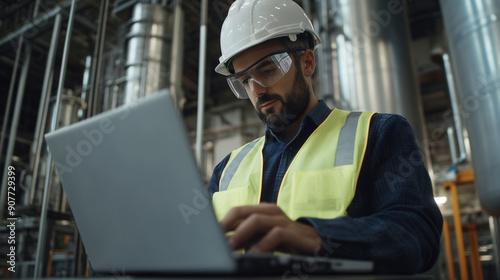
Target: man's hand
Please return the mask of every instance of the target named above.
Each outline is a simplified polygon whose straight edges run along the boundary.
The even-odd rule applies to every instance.
[[[244,206],[232,208],[220,223],[225,232],[234,231],[234,234],[228,237],[228,241],[233,250],[246,248],[250,246],[249,253],[259,253],[273,251],[280,251],[293,254],[312,255],[320,249],[322,242],[321,238],[313,227],[302,223],[291,221],[276,204],[262,203],[260,205],[252,206]]]

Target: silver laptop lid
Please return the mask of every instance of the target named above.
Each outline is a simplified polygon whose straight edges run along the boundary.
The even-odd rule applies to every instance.
[[[155,95],[117,109],[103,113],[46,135],[48,146],[65,191],[93,269],[98,272],[109,273],[117,272],[150,273],[228,273],[235,271],[235,263],[222,231],[218,224],[193,156],[183,122],[174,108],[173,101],[166,90]]]

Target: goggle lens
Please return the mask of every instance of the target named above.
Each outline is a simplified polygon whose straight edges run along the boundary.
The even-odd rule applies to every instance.
[[[290,69],[292,64],[292,60],[288,52],[303,50],[305,49],[293,49],[291,50],[281,50],[270,54],[262,58],[246,69],[226,77],[229,85],[236,97],[240,99],[247,99],[253,90],[256,83],[262,87],[267,87],[271,86],[278,81],[285,75],[287,74]]]

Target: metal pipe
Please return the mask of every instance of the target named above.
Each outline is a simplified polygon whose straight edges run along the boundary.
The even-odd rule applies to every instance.
[[[83,75],[82,87],[81,96],[81,100],[82,98],[83,102],[87,102],[88,100],[88,95],[90,90],[89,87],[90,77],[90,73],[92,65],[92,58],[89,54],[86,58],[85,63],[85,69]]]
[[[170,76],[171,54],[172,27],[173,17],[168,9],[157,4],[151,4],[139,2],[134,6],[129,24],[129,30],[127,34],[127,54],[125,66],[126,72],[126,78],[125,89],[118,105],[134,102],[138,99],[156,93],[161,89],[169,87]]]
[[[494,279],[500,279],[500,233],[499,229],[500,223],[500,219],[490,216],[489,219],[489,223],[492,240],[494,259],[494,264],[496,272],[497,277],[494,277]]]
[[[52,172],[52,155],[49,153],[47,161],[47,166],[45,180],[45,186],[43,196],[42,209],[41,209],[39,230],[35,264],[34,279],[41,278],[42,274],[42,263],[44,262],[43,251],[43,246],[45,243],[45,233],[48,203],[48,196],[50,192],[50,176]],[[59,110],[66,72],[70,42],[73,24],[74,12],[75,12],[76,0],[72,0],[66,33],[64,48],[62,57],[61,68],[54,110],[50,131],[54,131],[56,129],[59,116]]]
[[[319,98],[324,98],[331,95],[335,101],[332,79],[333,75],[333,67],[332,62],[333,62],[331,42],[332,38],[331,29],[329,18],[329,2],[325,1],[316,0],[316,13],[319,15],[317,20],[319,33],[322,43],[323,44],[318,45],[317,51],[318,59],[317,70],[317,75],[319,75],[319,90],[317,94]]]
[[[65,5],[63,4],[64,5],[58,7],[39,17],[12,32],[6,36],[0,39],[0,48],[5,44],[9,43],[10,42],[20,36],[24,33],[31,30],[33,28],[38,28],[36,27],[45,25],[48,20],[53,17],[60,13]]]
[[[172,49],[171,56],[170,83],[170,89],[171,95],[175,101],[176,109],[182,108],[184,104],[185,100],[184,95],[182,91],[182,74],[184,49],[183,45],[184,33],[184,12],[182,8],[181,1],[176,1],[176,4],[174,14],[173,32]]]
[[[21,34],[21,37],[18,43],[18,48],[17,48],[12,77],[10,83],[8,94],[7,104],[6,105],[3,124],[1,133],[0,146],[0,155],[3,151],[3,147],[6,131],[7,126],[7,122],[9,118],[10,110],[14,88],[15,83],[17,78],[17,74],[21,49],[23,42],[24,37]]]
[[[463,131],[463,127],[458,106],[457,96],[455,86],[454,76],[452,70],[449,58],[449,55],[446,53],[442,55],[442,56],[446,78],[448,86],[451,105],[455,127],[456,131],[455,132],[457,140],[459,152],[458,158],[455,152],[455,158],[452,158],[455,164],[458,163],[462,163],[466,162],[467,158],[465,148]]]
[[[452,126],[449,126],[447,129],[447,133],[449,145],[450,150],[451,158],[453,165],[456,165],[457,163],[458,157],[457,157],[455,141],[455,135],[454,130]]]
[[[33,19],[35,19],[38,14],[39,8],[40,0],[36,0],[33,11],[32,18]],[[24,35],[25,34],[21,35],[20,42],[18,42],[19,46],[19,48],[21,44],[22,46],[23,38],[24,40]],[[25,196],[24,199],[25,205],[26,203],[26,199],[29,198],[29,194],[28,196]],[[0,152],[2,150],[0,147]],[[22,252],[20,249],[19,252]],[[2,145],[0,145],[1,148]],[[38,118],[37,119],[38,121]],[[35,135],[36,137],[36,134]]]
[[[149,66],[153,64],[153,60],[150,60],[152,53],[148,51],[150,50],[152,44],[151,40],[153,39],[153,31],[149,28],[152,24],[154,19],[154,6],[150,5],[139,5],[143,7],[147,7],[148,12],[152,13],[152,17],[146,17],[142,18],[143,24],[149,27],[145,29],[144,38],[141,38],[143,43],[141,55],[138,63],[139,67],[139,88],[135,90],[139,92],[139,97],[145,97],[147,94],[152,92],[150,89],[150,84],[156,84],[152,87],[155,89],[154,91],[158,90],[156,83],[150,83],[150,79],[148,79],[148,75],[151,75],[150,71]],[[128,102],[132,101],[136,101],[136,99],[132,100],[128,99]],[[129,43],[133,41],[132,38]],[[130,93],[129,89],[127,93]],[[133,29],[131,27],[131,32]]]
[[[56,54],[59,39],[62,17],[60,12],[55,18],[49,51],[48,53],[42,89],[35,133],[33,142],[34,144],[32,154],[32,164],[30,167],[33,173],[30,187],[29,200],[29,204],[33,203],[35,189],[37,181],[40,164],[40,159],[43,141],[43,135],[45,131],[45,127],[48,111],[50,96],[50,90],[52,83],[53,73]]]
[[[426,139],[419,90],[414,69],[414,64],[411,59],[409,31],[404,5],[390,6],[386,0],[358,1],[336,0],[336,7],[342,26],[341,31],[345,42],[342,46],[338,46],[340,64],[347,68],[338,70],[347,74],[349,79],[340,79],[341,84],[348,83],[344,88],[348,88],[349,92],[341,93],[342,99],[348,102],[341,102],[347,110],[363,110],[376,111],[382,113],[395,113],[400,114],[407,118],[413,127],[419,141]],[[329,30],[334,33],[337,30]]]
[[[34,8],[33,17],[33,18],[37,18],[35,17],[39,14],[38,13],[40,2],[40,0],[36,0]]]
[[[196,159],[199,167],[201,167],[201,159],[203,136],[204,111],[205,85],[206,46],[207,34],[207,18],[208,2],[207,0],[203,0],[201,8],[201,15],[200,38],[200,45],[198,85],[198,99],[197,122],[196,145]]]
[[[92,62],[92,69],[90,73],[90,89],[88,97],[88,102],[87,117],[90,117],[96,114],[96,110],[97,94],[98,90],[100,73],[101,65],[101,59],[103,51],[105,34],[107,22],[107,16],[108,12],[109,0],[104,0],[106,1],[101,1],[99,21],[99,27],[98,32],[96,38],[96,42]]]
[[[342,98],[340,98],[340,107],[346,107],[352,104],[357,103],[356,98],[356,86],[355,77],[352,72],[352,67],[349,66],[352,65],[351,55],[350,57],[347,50],[352,48],[352,44],[348,41],[347,42],[344,34],[338,34],[335,39],[337,46],[337,51],[339,80],[339,89],[342,94]]]
[[[7,193],[7,179],[8,168],[10,165],[14,150],[15,143],[16,139],[17,131],[22,104],[29,67],[31,56],[31,44],[27,43],[25,47],[25,58],[19,83],[16,100],[15,107],[13,114],[13,118],[11,124],[11,128],[7,150],[5,159],[3,175],[4,180],[2,180],[0,199],[0,219],[4,217],[5,202]]]
[[[500,148],[498,144],[500,137],[500,19],[500,0],[458,0],[454,1],[446,0],[440,0],[441,9],[448,42],[448,46],[461,103],[460,112],[464,119],[466,126],[472,154],[476,186],[482,208],[491,215],[500,217],[500,171]]]

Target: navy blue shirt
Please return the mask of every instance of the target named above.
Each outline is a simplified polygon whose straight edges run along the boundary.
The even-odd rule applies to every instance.
[[[439,244],[442,227],[442,216],[434,200],[431,182],[423,163],[422,157],[411,126],[402,116],[390,114],[375,114],[371,119],[367,146],[353,200],[347,210],[347,216],[331,219],[323,219],[303,217],[297,221],[312,225],[323,239],[323,250],[318,254],[330,257],[374,260],[376,273],[418,273],[430,269],[439,255],[440,248]],[[303,119],[298,134],[288,143],[267,129],[263,155],[264,163],[261,202],[276,202],[280,186],[285,173],[300,148],[311,134],[327,117],[332,110],[321,100],[318,105]],[[215,167],[209,185],[210,195],[218,191],[221,174],[229,159],[229,154]]]

